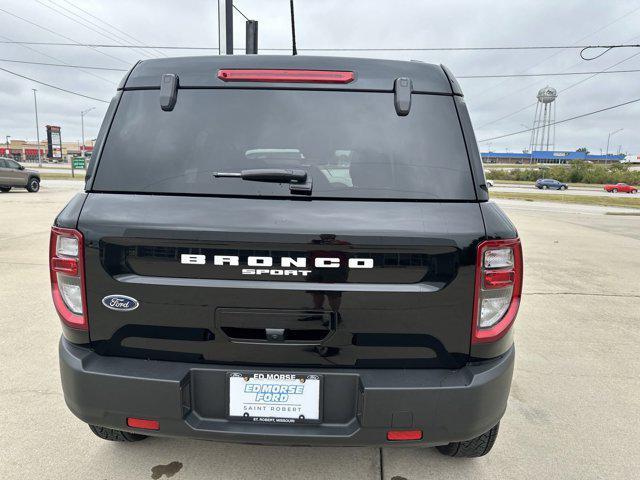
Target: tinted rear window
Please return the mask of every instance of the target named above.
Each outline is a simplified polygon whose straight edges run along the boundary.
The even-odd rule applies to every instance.
[[[288,168],[305,169],[313,178],[313,197],[404,199],[476,199],[465,147],[452,96],[413,94],[410,115],[400,118],[395,112],[392,93],[320,91],[217,89],[182,89],[173,112],[161,111],[158,90],[124,92],[97,168],[93,189],[99,191],[265,196],[291,196],[288,185],[248,181],[235,178],[213,178],[212,172],[233,172],[255,168]]]

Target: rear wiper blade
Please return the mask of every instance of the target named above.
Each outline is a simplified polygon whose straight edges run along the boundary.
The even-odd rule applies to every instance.
[[[290,183],[290,191],[294,194],[304,194],[309,195],[312,191],[312,179],[305,170],[293,169],[250,169],[237,172],[216,172],[212,174],[216,178],[224,177],[239,178],[244,180],[253,181],[281,183]]]

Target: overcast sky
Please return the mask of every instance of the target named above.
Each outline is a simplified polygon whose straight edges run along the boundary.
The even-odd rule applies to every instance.
[[[640,1],[537,0],[405,1],[392,0],[295,0],[298,48],[399,48],[640,43]],[[48,32],[0,11],[0,40],[113,43],[115,39],[102,36],[59,13],[109,28],[103,21],[150,45],[172,45],[217,46],[217,0],[0,0],[0,8],[59,33]],[[557,103],[558,120],[640,97],[640,72],[594,76],[578,76],[501,79],[460,79],[479,140],[517,131],[531,125],[535,107],[523,108],[535,102],[537,90],[549,84],[561,91]],[[344,55],[420,60],[447,65],[458,76],[467,75],[599,71],[634,56],[611,69],[640,69],[640,48],[615,49],[595,61],[581,61],[577,50],[498,51],[452,52],[335,52]],[[80,111],[95,107],[85,118],[85,137],[94,139],[108,104],[57,91],[0,71],[0,138],[36,139],[32,88],[37,88],[40,125],[61,125],[63,142],[80,139]],[[586,145],[594,154],[605,148],[608,132],[624,128],[612,137],[610,151],[621,150],[640,154],[640,102],[624,107],[557,126],[557,149],[573,150]],[[0,58],[127,69],[144,53],[125,49],[93,49],[82,47],[23,46],[0,44]],[[29,65],[0,61],[0,67],[96,98],[109,100],[124,73]],[[259,21],[259,44],[265,48],[290,47],[289,0],[235,0],[235,5],[249,17]],[[490,142],[492,151],[520,151],[529,146],[529,133]],[[244,47],[244,18],[235,13],[236,47]],[[214,53],[218,52],[165,51],[170,56]],[[73,8],[76,4],[100,20]],[[519,113],[499,121],[494,121],[521,109]],[[481,150],[487,150],[489,143],[481,143]],[[150,56],[160,55],[155,51],[145,51]],[[44,127],[39,132],[44,139]]]

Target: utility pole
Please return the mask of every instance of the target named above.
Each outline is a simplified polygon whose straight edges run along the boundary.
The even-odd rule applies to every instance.
[[[218,0],[218,35],[219,55],[233,55],[233,0]]]
[[[246,20],[246,47],[245,54],[258,54],[258,22],[254,20]]]
[[[296,37],[295,28],[295,24],[294,7],[293,0],[290,0],[291,23],[292,33],[292,55],[297,55]]]
[[[606,151],[605,155],[608,156],[609,152],[609,148],[610,140],[611,136],[624,130],[623,128],[617,130],[610,132],[609,131],[606,147]],[[605,164],[608,163],[608,158],[605,159]]]
[[[81,134],[82,138],[81,155],[84,161],[86,159],[85,154],[85,147],[84,126],[84,117],[87,113],[95,108],[96,107],[92,107],[86,110],[82,111],[81,112]]]
[[[38,111],[37,104],[37,96],[36,94],[37,90],[35,88],[31,90],[33,90],[34,96],[35,114],[36,128],[37,146],[38,164],[40,168],[42,167],[42,163],[40,146],[39,129]]]
[[[6,135],[6,148],[5,153],[9,158],[10,154],[10,149],[9,138],[11,137],[10,135]]]

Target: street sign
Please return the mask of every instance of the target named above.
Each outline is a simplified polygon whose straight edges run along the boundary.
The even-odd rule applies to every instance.
[[[74,157],[72,161],[73,163],[73,168],[76,169],[84,169],[85,167],[85,160],[81,157]]]
[[[62,159],[62,147],[61,140],[60,127],[47,125],[46,127],[47,131],[47,158],[51,159],[60,160]]]

